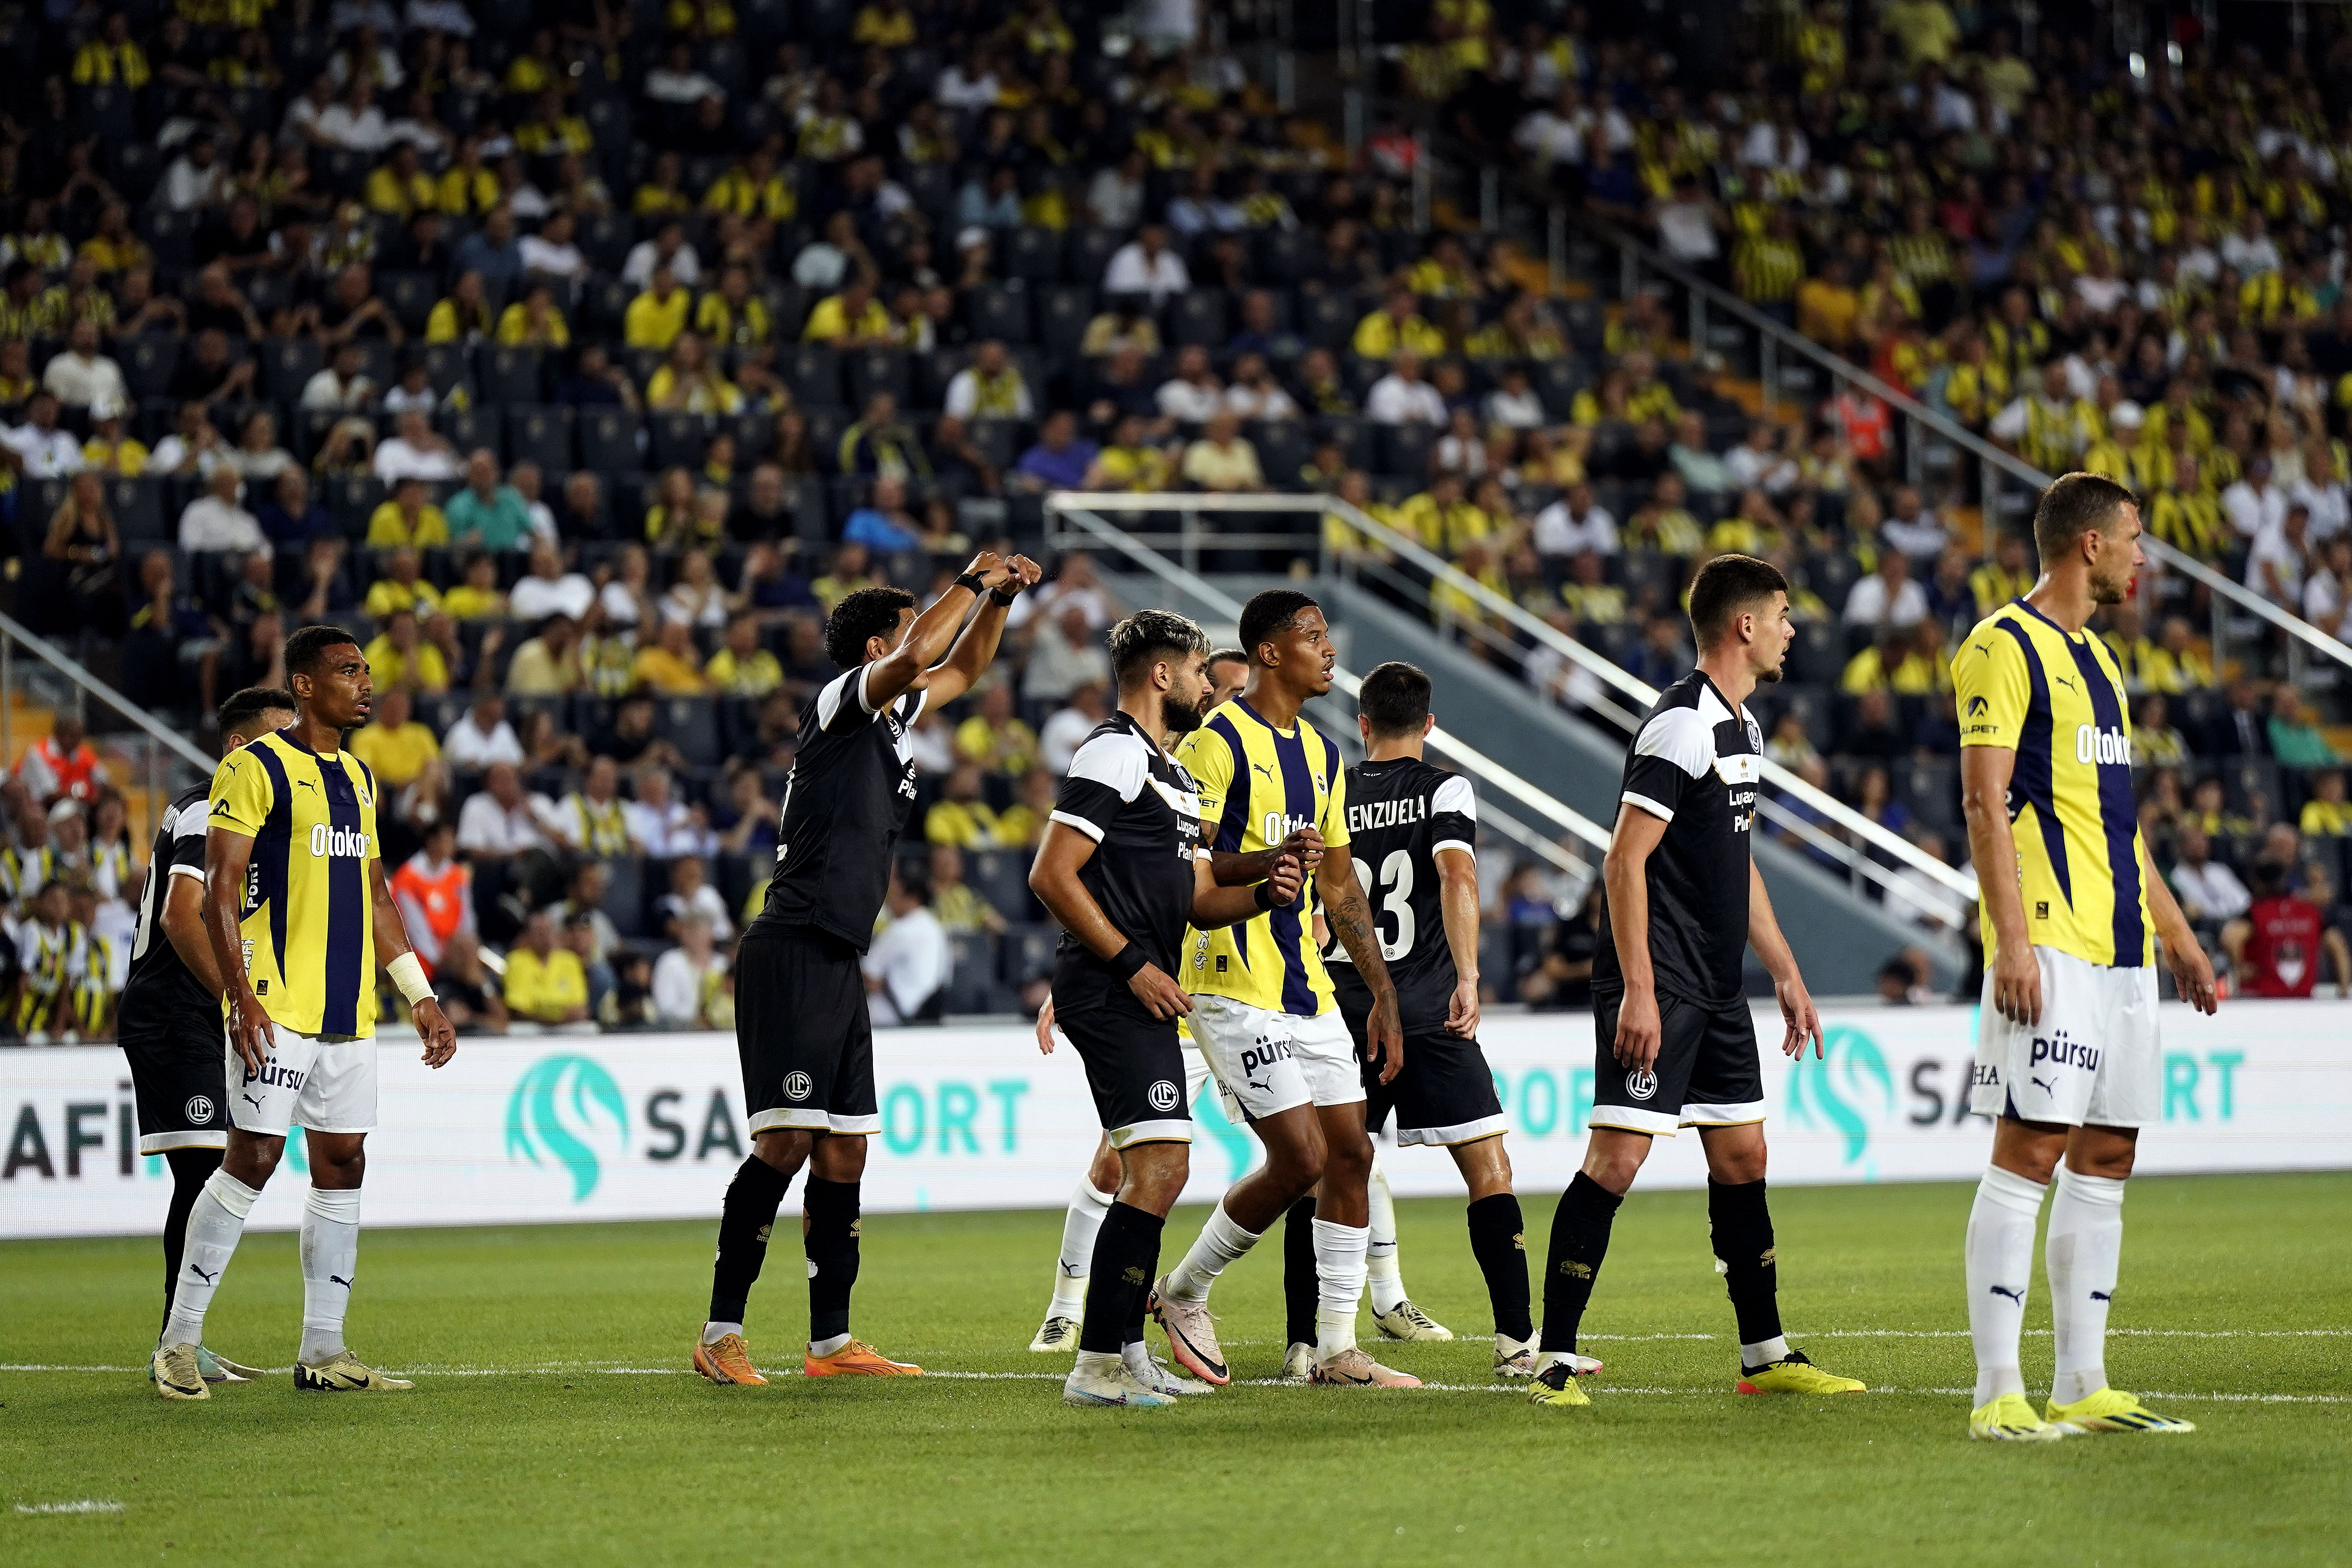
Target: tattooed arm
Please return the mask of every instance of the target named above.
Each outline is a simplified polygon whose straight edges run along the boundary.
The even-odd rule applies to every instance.
[[[1402,1067],[1403,1052],[1398,999],[1347,846],[1325,848],[1315,876],[1321,910],[1332,933],[1337,936],[1373,995],[1373,1005],[1367,1023],[1367,1050],[1370,1060],[1379,1066],[1381,1083],[1391,1082]]]

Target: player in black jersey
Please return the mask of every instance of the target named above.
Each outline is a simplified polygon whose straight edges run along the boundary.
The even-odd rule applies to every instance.
[[[858,1270],[859,1188],[869,1135],[878,1129],[870,1019],[860,963],[890,879],[895,847],[917,793],[908,729],[927,704],[947,704],[964,695],[993,658],[1011,603],[1040,576],[1034,562],[985,552],[919,616],[912,595],[890,586],[859,590],[842,598],[827,622],[825,651],[843,673],[823,687],[800,717],[798,749],[784,795],[773,873],[761,912],[747,926],[736,956],[738,1041],[753,1147],[729,1186],[720,1226],[709,1317],[691,1355],[694,1368],[717,1384],[761,1384],[741,1334],[745,1302],[762,1265],[772,1224],[793,1173],[809,1164],[803,1220],[811,1308],[807,1375],[908,1375],[921,1369],[888,1360],[849,1335],[849,1296]]]
[[[1476,1040],[1480,1014],[1475,795],[1468,780],[1423,760],[1423,740],[1433,726],[1430,677],[1411,664],[1390,661],[1366,674],[1359,692],[1359,722],[1368,758],[1347,772],[1348,817],[1355,863],[1397,993],[1406,1045],[1403,1069],[1386,1085],[1366,1069],[1366,1126],[1376,1132],[1395,1113],[1397,1144],[1445,1146],[1466,1183],[1472,1248],[1488,1287],[1495,1323],[1494,1370],[1503,1376],[1532,1376],[1535,1351],[1521,1215],[1503,1141],[1507,1123],[1491,1073]],[[1361,1053],[1373,998],[1336,941],[1326,952],[1339,1006]],[[1315,1293],[1311,1253],[1286,1252],[1286,1289],[1309,1301]]]
[[[180,1270],[188,1216],[205,1185],[222,1163],[229,1122],[221,1005],[222,981],[202,922],[209,778],[175,797],[160,816],[138,910],[130,971],[120,1005],[118,1038],[131,1066],[140,1131],[140,1152],[164,1157],[174,1185],[163,1229],[167,1319]],[[295,698],[283,689],[250,688],[232,695],[217,711],[224,756],[295,721]],[[198,1347],[198,1366],[207,1383],[243,1381],[261,1374]]]
[[[1743,950],[1751,943],[1771,977],[1784,1021],[1783,1054],[1799,1057],[1809,1037],[1821,1052],[1821,1024],[1752,858],[1750,831],[1760,789],[1761,731],[1741,705],[1758,684],[1779,681],[1794,629],[1788,617],[1786,580],[1773,565],[1729,552],[1712,559],[1694,578],[1688,608],[1699,652],[1698,668],[1663,692],[1628,750],[1617,820],[1604,864],[1606,924],[1595,960],[1596,1086],[1587,1156],[1556,1210],[1546,1274],[1545,1315],[1533,1401],[1555,1406],[1590,1404],[1575,1382],[1574,1340],[1605,1252],[1613,1215],[1656,1137],[1697,1126],[1708,1168],[1711,1233],[1737,1318],[1740,1342],[1739,1393],[1859,1393],[1862,1383],[1827,1373],[1788,1345],[1778,1317],[1775,1244],[1766,1195],[1763,1089],[1755,1028],[1741,983]]]
[[[1186,1184],[1191,1131],[1177,1021],[1192,1005],[1174,978],[1188,923],[1202,931],[1231,925],[1296,900],[1304,876],[1297,855],[1276,856],[1271,876],[1255,887],[1219,887],[1201,839],[1198,784],[1166,749],[1171,738],[1198,730],[1207,713],[1206,636],[1194,622],[1165,610],[1144,610],[1112,629],[1109,647],[1119,690],[1119,710],[1092,731],[1073,757],[1030,875],[1030,886],[1064,929],[1052,984],[1055,1018],[1083,1060],[1103,1127],[1122,1167],[1116,1195],[1096,1237],[1076,1366],[1065,1384],[1065,1401],[1075,1405],[1158,1405],[1212,1386],[1174,1376],[1150,1356],[1142,1338],[1146,1300],[1157,1267],[1163,1220]]]

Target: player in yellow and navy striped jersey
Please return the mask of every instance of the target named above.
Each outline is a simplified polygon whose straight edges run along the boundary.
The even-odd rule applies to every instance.
[[[157,1392],[171,1399],[208,1399],[197,1360],[205,1314],[260,1190],[278,1164],[290,1127],[304,1127],[311,1181],[300,1237],[306,1301],[294,1386],[310,1391],[406,1391],[412,1384],[385,1377],[352,1355],[341,1333],[356,1270],[360,1184],[378,1103],[374,1030],[379,963],[410,1006],[427,1066],[442,1067],[456,1052],[455,1033],[434,998],[386,884],[376,831],[378,781],[341,743],[344,731],[367,721],[373,689],[367,660],[348,631],[315,625],[289,637],[283,652],[297,710],[294,722],[229,754],[213,779],[206,826],[204,926],[223,982],[231,1128],[226,1155],[192,1209],[173,1310],[152,1363]]]
[[[2117,1279],[2123,1193],[2140,1128],[2161,1119],[2161,1066],[2154,963],[2158,942],[2182,997],[2210,1015],[2217,1005],[2212,970],[2157,869],[2137,827],[2126,688],[2111,650],[2087,626],[2098,608],[2125,602],[2143,563],[2140,518],[2132,492],[2111,479],[2082,471],[2063,476],[2043,495],[2033,521],[2042,574],[2029,594],[1994,610],[1968,635],[1952,661],[1961,729],[1963,802],[1981,895],[1985,973],[1971,1100],[1974,1111],[1997,1118],[1990,1161],[1974,1203],[1965,1247],[1968,1302],[1979,1370],[1969,1433],[1984,1440],[2042,1440],[2077,1433],[2189,1430],[2108,1384],[2103,1359],[2106,1316]],[[2018,1355],[2039,1208],[2054,1172],[2058,1194],[2048,1225],[2047,1259],[2057,1360],[2053,1393],[2041,1415],[2026,1400]]]
[[[1397,1000],[1348,850],[1344,773],[1334,744],[1300,717],[1303,703],[1329,690],[1337,658],[1323,614],[1310,595],[1283,587],[1254,595],[1240,616],[1241,643],[1252,664],[1244,689],[1181,744],[1176,756],[1197,784],[1202,820],[1218,825],[1212,848],[1219,880],[1264,879],[1268,858],[1287,845],[1303,850],[1312,875],[1312,896],[1229,930],[1190,936],[1178,983],[1195,994],[1189,1026],[1205,1061],[1267,1147],[1267,1164],[1229,1190],[1182,1262],[1155,1286],[1152,1303],[1180,1364],[1213,1384],[1229,1380],[1205,1302],[1216,1273],[1255,1244],[1276,1218],[1312,1191],[1318,1289],[1315,1344],[1291,1347],[1311,1381],[1360,1387],[1418,1382],[1381,1366],[1355,1344],[1354,1324],[1368,1270],[1371,1145],[1363,1122],[1363,1071],[1312,935],[1312,917],[1318,906],[1375,997],[1367,1027],[1369,1068],[1391,1081],[1403,1060]]]

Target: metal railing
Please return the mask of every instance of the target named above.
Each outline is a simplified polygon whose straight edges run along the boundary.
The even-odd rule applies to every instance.
[[[1191,569],[1173,562],[1140,538],[1106,521],[1077,493],[1055,493],[1044,503],[1050,537],[1057,520],[1066,520],[1088,539],[1116,550],[1219,615],[1239,620],[1243,604]],[[1521,807],[1593,850],[1595,858],[1608,848],[1608,831],[1442,727],[1433,728],[1427,744]],[[1593,865],[1568,851],[1552,836],[1489,800],[1482,805],[1482,820],[1559,869],[1592,870]],[[1343,667],[1334,670],[1334,684],[1352,700],[1359,693],[1360,679]],[[1155,499],[1129,496],[1125,500]]]
[[[20,674],[15,658],[18,645],[63,679],[83,704],[91,700],[130,722],[146,740],[147,788],[151,796],[163,797],[168,793],[166,756],[186,763],[205,776],[210,776],[218,761],[142,709],[85,666],[11,616],[0,612],[0,768],[14,756],[14,708]]]
[[[1244,537],[1198,532],[1202,513],[1313,512],[1319,520],[1312,548],[1326,573],[1339,567],[1325,546],[1319,519],[1334,515],[1395,557],[1469,597],[1482,608],[1633,702],[1603,710],[1632,732],[1659,695],[1654,688],[1460,571],[1422,544],[1338,498],[1317,495],[1150,495],[1116,492],[1053,492],[1044,502],[1050,539],[1057,517],[1079,521],[1087,532],[1117,545],[1163,575],[1180,574],[1189,591],[1231,601],[1189,569],[1170,564],[1147,537],[1112,527],[1095,515],[1103,511],[1172,515],[1198,548],[1218,549]],[[1979,894],[1973,871],[1948,866],[1768,758],[1763,777],[1784,799],[1765,795],[1759,808],[1769,824],[1844,868],[1851,879],[1867,882],[1911,905],[1936,898],[1906,872],[1916,872],[1942,893],[1935,911],[1958,925]],[[1785,804],[1792,798],[1823,821],[1817,822]],[[1307,542],[1295,533],[1286,536],[1293,550]]]

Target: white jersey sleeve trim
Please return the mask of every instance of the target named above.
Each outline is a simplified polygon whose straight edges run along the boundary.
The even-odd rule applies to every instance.
[[[1698,709],[1677,707],[1660,710],[1646,722],[1634,742],[1633,754],[1665,759],[1696,779],[1712,770],[1717,757],[1713,725]]]
[[[1673,821],[1675,814],[1674,810],[1651,798],[1632,791],[1625,791],[1621,796],[1621,802],[1633,805],[1669,824]]]
[[[1097,843],[1101,843],[1105,837],[1105,829],[1085,818],[1075,814],[1056,809],[1049,815],[1049,821],[1061,823],[1081,832]]]
[[[1475,789],[1466,776],[1455,774],[1444,780],[1432,795],[1430,810],[1433,813],[1457,813],[1475,824],[1478,820]]]
[[[203,838],[206,836],[208,809],[195,809],[193,805],[174,811],[172,817],[171,833],[174,839]]]
[[[1132,802],[1145,786],[1149,775],[1150,759],[1145,743],[1133,734],[1114,731],[1097,734],[1084,742],[1074,755],[1066,777],[1092,781],[1114,791],[1122,801]]]
[[[1456,839],[1449,839],[1437,842],[1433,847],[1433,853],[1442,853],[1451,850],[1472,857],[1475,862],[1475,850],[1471,844]]]
[[[190,877],[201,884],[205,881],[205,872],[204,868],[174,864],[168,868],[168,875]]]
[[[816,701],[816,720],[819,730],[829,729],[840,710],[851,683],[858,682],[858,699],[861,709],[871,713],[865,704],[863,684],[865,673],[872,668],[869,664],[856,671],[847,672],[836,678],[821,689]]]

